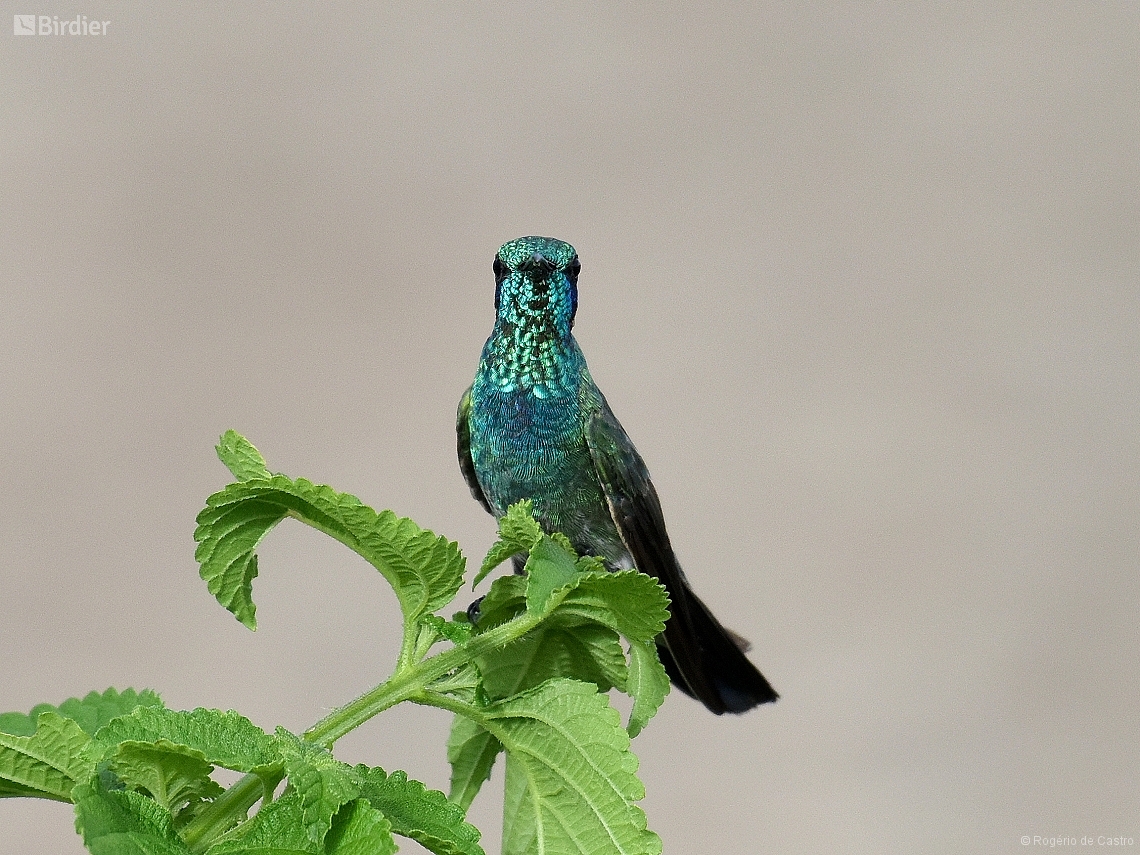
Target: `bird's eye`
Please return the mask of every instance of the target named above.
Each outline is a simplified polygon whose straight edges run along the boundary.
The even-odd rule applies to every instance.
[[[566,275],[573,280],[577,278],[581,267],[579,259],[575,256],[568,265],[566,269]]]
[[[493,271],[496,279],[499,279],[503,274],[506,268],[500,258],[497,255],[493,263]]]

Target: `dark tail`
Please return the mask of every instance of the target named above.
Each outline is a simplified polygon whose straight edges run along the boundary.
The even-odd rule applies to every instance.
[[[662,635],[658,639],[658,652],[672,683],[682,691],[700,701],[711,711],[719,715],[726,712],[742,713],[760,704],[774,701],[779,697],[765,678],[743,653],[748,643],[724,628],[707,607],[686,584],[671,586],[671,616]]]

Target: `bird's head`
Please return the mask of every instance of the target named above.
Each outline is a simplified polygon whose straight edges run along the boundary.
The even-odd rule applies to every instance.
[[[577,279],[580,266],[574,246],[553,238],[529,236],[510,241],[500,248],[493,265],[496,282],[495,306],[498,320],[512,327],[538,329],[553,332],[562,337],[569,336],[577,306]]]

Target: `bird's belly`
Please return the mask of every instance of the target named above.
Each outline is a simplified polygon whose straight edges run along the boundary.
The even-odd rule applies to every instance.
[[[532,500],[536,517],[547,531],[563,531],[580,553],[600,555],[620,564],[627,552],[613,523],[585,439],[575,399],[538,399],[522,393],[473,400],[471,416],[471,450],[476,476],[497,517],[503,515],[509,506],[524,499]]]

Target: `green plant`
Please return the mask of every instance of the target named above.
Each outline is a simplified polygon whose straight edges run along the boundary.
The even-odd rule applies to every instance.
[[[448,620],[435,613],[453,601],[462,584],[465,559],[455,544],[387,511],[376,512],[349,494],[270,472],[256,448],[230,430],[216,450],[237,481],[209,497],[195,533],[201,575],[213,596],[245,626],[256,627],[251,584],[258,572],[255,548],[276,524],[291,516],[328,534],[368,560],[393,587],[404,619],[401,648],[391,677],[297,735],[280,728],[269,734],[235,711],[166,709],[154,691],[107,691],[0,717],[0,794],[74,802],[77,830],[95,855],[255,855],[386,853],[397,851],[393,835],[409,836],[439,855],[482,855],[478,833],[464,815],[500,753],[505,754],[504,853],[659,853],[662,847],[636,803],[644,794],[629,743],[655,713],[669,688],[653,642],[668,615],[666,593],[654,580],[635,571],[608,573],[596,558],[575,556],[564,536],[543,534],[525,502],[510,508],[473,584],[514,555],[527,554],[526,574],[499,577],[481,603],[477,625],[461,611]],[[403,701],[442,708],[456,714],[447,749],[452,771],[449,797],[397,772],[339,762],[331,751],[337,739],[383,711]],[[634,705],[624,729],[605,692],[614,688],[632,695]],[[210,777],[216,766],[245,774],[226,790]]]

